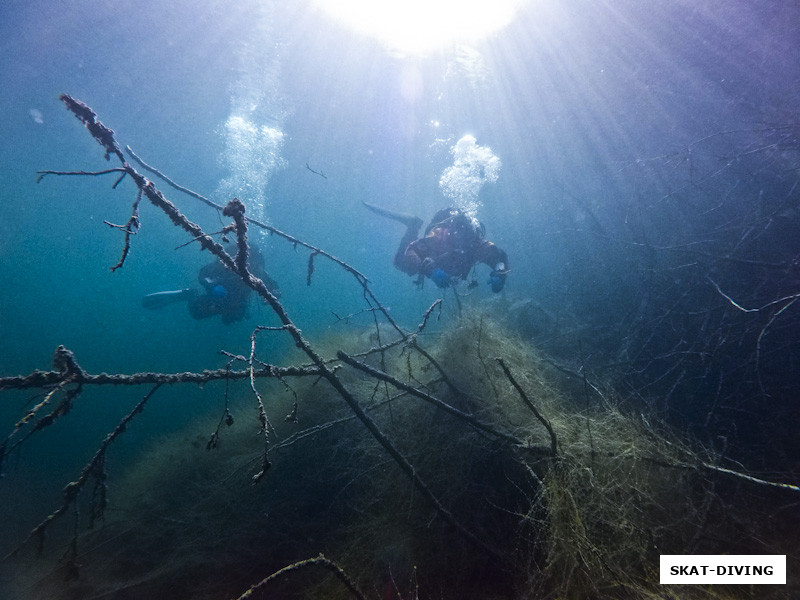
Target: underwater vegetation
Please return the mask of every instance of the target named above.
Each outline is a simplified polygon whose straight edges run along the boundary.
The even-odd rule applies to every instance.
[[[632,411],[618,400],[613,381],[590,380],[585,371],[569,368],[519,334],[518,311],[491,311],[479,304],[450,315],[437,300],[410,331],[392,320],[357,269],[272,227],[270,231],[309,251],[307,283],[311,284],[315,260],[330,259],[353,275],[375,320],[374,327],[331,334],[311,343],[268,287],[249,273],[247,235],[253,225],[239,199],[219,208],[226,224],[219,235],[236,236],[237,252],[232,257],[129,164],[119,143],[89,107],[65,95],[62,99],[119,166],[104,172],[133,180],[137,191],[130,220],[123,227],[122,267],[139,224],[139,202],[147,199],[250,286],[274,312],[279,324],[252,331],[249,356],[230,355],[225,368],[199,373],[88,374],[67,348],[57,349],[53,370],[0,379],[0,389],[35,389],[43,392],[1,446],[6,459],[32,435],[43,435],[70,415],[85,388],[97,385],[151,385],[100,445],[94,457],[64,490],[63,500],[3,562],[15,595],[27,598],[379,598],[538,599],[549,598],[781,598],[798,591],[797,525],[775,517],[795,488],[724,467],[714,452],[641,411]],[[739,549],[788,555],[788,587],[659,586],[658,555],[731,553]],[[105,456],[138,420],[150,399],[165,385],[204,384],[219,390],[218,413],[198,415],[186,428],[153,440],[110,479]],[[259,360],[260,341],[268,332],[289,335],[295,347],[285,358],[292,366],[282,367]],[[45,539],[53,523],[68,526]]]
[[[113,482],[102,528],[81,532],[77,540],[81,574],[67,582],[62,549],[46,547],[46,559],[20,561],[28,598],[236,598],[252,583],[288,564],[323,554],[341,568],[367,598],[751,598],[751,588],[670,590],[658,584],[658,554],[728,552],[743,540],[759,539],[765,553],[791,553],[797,532],[777,529],[768,519],[764,496],[738,489],[702,466],[712,459],[669,431],[657,429],[594,394],[588,407],[582,394],[571,396],[569,383],[529,344],[486,315],[469,311],[427,345],[432,361],[401,346],[367,359],[370,365],[472,417],[480,428],[435,404],[382,383],[358,369],[342,368],[341,379],[362,400],[365,410],[415,468],[440,503],[479,543],[473,543],[437,513],[329,386],[306,377],[292,383],[291,394],[277,380],[258,387],[275,415],[291,414],[297,396],[297,422],[275,420],[270,472],[256,485],[251,477],[261,466],[262,454],[246,393],[230,400],[232,426],[223,426],[215,448],[207,449],[219,418],[201,417],[184,430],[156,440]],[[353,593],[325,568],[309,567],[271,582],[251,597],[350,598]],[[500,356],[529,401],[548,422],[558,443],[556,456],[551,456],[551,437],[504,372],[496,357]],[[347,333],[321,341],[321,350],[359,347],[369,336]],[[758,597],[769,597],[769,590],[759,589]]]

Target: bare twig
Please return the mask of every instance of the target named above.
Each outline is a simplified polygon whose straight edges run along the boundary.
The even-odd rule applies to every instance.
[[[800,492],[800,486],[797,485],[770,481],[733,470],[706,463],[702,463],[701,466],[705,469],[737,477],[756,484],[774,487],[796,492]]]
[[[555,433],[550,422],[544,417],[540,413],[530,400],[527,395],[513,376],[502,358],[497,358],[497,360],[513,387],[517,390],[526,406],[533,412],[535,416],[546,429],[551,439],[551,444],[550,448],[552,457],[557,457],[557,442]]]
[[[647,461],[660,466],[678,469],[683,469],[692,470],[703,469],[717,473],[732,476],[753,483],[760,485],[768,486],[795,492],[800,492],[800,485],[791,484],[780,482],[775,482],[723,467],[704,462],[697,463],[693,463],[665,460],[661,458],[653,457],[644,457]]]
[[[380,309],[373,307],[362,309],[356,312],[352,313],[342,316],[335,312],[336,311],[331,311],[331,313],[336,319],[336,321],[344,321],[345,323],[349,323],[350,319],[359,315],[373,313]]]
[[[124,244],[121,256],[117,264],[109,268],[112,272],[122,267],[130,250],[130,241],[131,235],[135,234],[139,231],[140,224],[138,208],[142,197],[142,193],[139,189],[136,199],[133,204],[131,217],[124,226],[115,225],[107,221],[103,222],[113,228],[118,228],[123,230],[125,234],[124,239]]]
[[[312,566],[321,566],[330,571],[346,586],[353,596],[359,600],[366,600],[366,598],[360,591],[356,585],[348,575],[337,564],[320,554],[318,557],[299,561],[285,567],[268,576],[252,586],[235,600],[245,600],[250,597],[255,591],[263,587],[269,583],[290,573]]]
[[[309,255],[307,270],[307,286],[311,285],[312,274],[314,273],[314,257],[319,254],[316,250]]]
[[[264,476],[271,465],[269,458],[269,433],[272,428],[261,396],[256,387],[255,378],[254,360],[256,345],[256,336],[259,331],[268,330],[281,330],[285,328],[278,328],[259,326],[252,333],[250,337],[251,345],[249,359],[248,359],[250,376],[249,380],[251,389],[256,397],[259,411],[259,421],[261,425],[261,432],[264,437],[264,447],[261,470],[253,476],[253,482],[257,482]]]
[[[489,371],[482,353],[483,323],[483,315],[481,315],[479,325],[478,334],[476,342],[476,354],[483,368],[486,378],[490,385],[496,399],[499,399],[499,393],[492,377]]]
[[[319,176],[325,179],[327,179],[327,177],[323,172],[315,170],[310,167],[308,163],[306,163],[306,167],[310,172]]]
[[[745,308],[738,303],[729,296],[723,292],[718,284],[710,278],[707,278],[710,283],[714,286],[718,293],[724,297],[731,304],[740,311],[747,313],[760,312],[770,307],[790,301],[788,305],[784,305],[774,316],[776,316],[782,312],[796,300],[800,297],[800,293],[789,295],[767,303],[757,308]]]
[[[551,365],[561,372],[581,380],[598,395],[607,409],[611,408],[611,404],[599,388],[587,378],[583,369],[579,372],[569,368],[550,359],[544,359],[547,363]]]
[[[38,176],[36,182],[39,183],[48,175],[61,176],[97,176],[112,173],[119,173],[121,174],[118,180],[113,184],[112,189],[116,188],[127,173],[127,171],[123,168],[115,168],[97,171],[63,171],[45,170],[37,171]]]
[[[223,422],[229,427],[233,425],[234,420],[229,408],[229,380],[226,376],[225,382],[224,401],[224,411],[217,425],[216,429],[212,434],[206,446],[207,450],[217,449],[220,437],[220,432]],[[230,362],[225,369],[230,370]]]
[[[461,411],[431,395],[405,383],[386,373],[378,370],[360,361],[356,360],[340,350],[337,355],[343,362],[366,373],[372,377],[388,382],[393,386],[411,395],[421,399],[464,421],[479,430],[505,440],[516,445],[524,445],[521,441],[512,435],[497,430],[481,421],[475,417]]]
[[[440,298],[435,300],[431,306],[427,309],[423,316],[423,320],[418,326],[417,333],[420,333],[424,330],[433,311],[438,307],[439,311],[439,319],[441,316],[441,308],[443,300]]]
[[[76,499],[79,493],[91,475],[95,473],[98,467],[105,458],[105,452],[114,440],[125,431],[131,420],[143,410],[146,403],[152,396],[161,384],[157,384],[140,400],[130,413],[126,415],[106,437],[91,460],[85,465],[77,479],[66,486],[63,491],[63,501],[61,506],[55,511],[49,515],[32,530],[24,541],[15,549],[6,555],[5,559],[14,556],[34,537],[39,537],[40,551],[46,529],[55,519],[64,514]]]

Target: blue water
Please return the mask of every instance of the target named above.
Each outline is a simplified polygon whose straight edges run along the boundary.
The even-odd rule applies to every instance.
[[[512,269],[503,297],[532,301],[556,318],[586,327],[568,346],[599,368],[630,360],[655,370],[636,384],[664,416],[693,424],[707,413],[721,372],[727,386],[738,363],[749,365],[746,380],[757,395],[753,325],[737,356],[722,335],[715,364],[663,365],[655,357],[677,351],[709,356],[713,352],[692,338],[702,328],[692,309],[731,307],[708,283],[709,277],[746,306],[757,307],[798,291],[798,108],[800,104],[800,10],[794,2],[710,1],[526,2],[510,25],[487,39],[417,57],[400,56],[374,40],[354,33],[303,1],[290,3],[265,1],[137,2],[5,0],[0,12],[0,377],[49,368],[53,349],[63,343],[88,372],[180,371],[222,367],[221,350],[246,354],[253,326],[277,323],[267,307],[251,304],[249,319],[226,327],[217,319],[195,322],[180,304],[149,312],[139,305],[143,294],[194,285],[197,270],[210,260],[194,246],[173,250],[188,238],[152,206],[142,202],[142,226],[123,269],[111,272],[122,250],[122,234],[102,222],[125,223],[136,195],[130,181],[112,191],[113,176],[36,179],[36,170],[96,170],[107,168],[101,149],[57,98],[65,92],[85,102],[140,156],[178,182],[221,203],[239,194],[251,215],[342,258],[369,277],[375,293],[403,326],[413,328],[440,292],[429,282],[421,292],[390,261],[403,228],[365,211],[364,200],[427,218],[454,199],[440,188],[440,178],[457,164],[452,150],[465,135],[474,137],[473,171],[461,172],[462,199],[485,225],[488,237],[508,252]],[[66,429],[44,434],[20,457],[12,487],[0,481],[0,551],[6,551],[57,503],[59,491],[141,391],[88,390]],[[313,284],[306,286],[307,252],[254,232],[289,313],[312,341],[341,326],[330,313],[351,314],[365,307],[353,278],[318,257]],[[762,378],[767,397],[784,408],[798,388],[797,306],[783,313],[760,351],[776,360]],[[218,387],[169,391],[152,407],[150,432],[177,428],[195,412],[218,406]],[[216,212],[156,181],[186,215],[210,232],[221,228]],[[8,432],[28,404],[24,392],[3,392],[0,421]],[[280,362],[292,345],[278,334],[264,337],[264,359]],[[471,303],[490,299],[487,269],[480,267]],[[749,271],[731,258],[784,265],[767,272]],[[797,466],[796,446],[783,446],[784,467]],[[131,428],[128,449],[151,434]],[[673,389],[668,373],[689,372]],[[740,398],[732,403],[746,413],[753,407]],[[741,436],[749,441],[762,437],[761,429]]]

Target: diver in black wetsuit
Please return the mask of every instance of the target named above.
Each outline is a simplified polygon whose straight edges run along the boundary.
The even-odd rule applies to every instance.
[[[498,293],[503,289],[509,271],[507,253],[484,238],[484,228],[477,220],[456,208],[445,208],[435,214],[425,232],[424,236],[418,239],[418,234],[423,222],[420,218],[395,212],[364,202],[366,207],[378,214],[404,224],[407,230],[400,243],[394,258],[394,266],[407,274],[423,277],[429,277],[438,287],[443,288],[453,285],[460,279],[465,279],[475,264],[481,261],[492,269],[488,282],[493,292]]]
[[[223,323],[228,324],[245,319],[247,312],[247,308],[252,290],[244,284],[240,277],[228,269],[219,260],[206,265],[199,270],[198,279],[204,291],[200,292],[193,288],[152,293],[142,298],[142,306],[149,309],[156,309],[175,302],[186,301],[190,315],[198,320],[220,315]],[[276,297],[281,297],[277,283],[265,272],[263,255],[255,248],[250,247],[248,267],[253,275],[263,280],[266,286]]]

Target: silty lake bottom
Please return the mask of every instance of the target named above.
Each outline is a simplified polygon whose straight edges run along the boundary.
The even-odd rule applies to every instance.
[[[752,2],[495,3],[480,14],[481,4],[389,7],[388,17],[321,2],[149,3],[127,6],[78,0],[66,6],[12,0],[0,19],[4,129],[0,145],[0,418],[4,427],[0,487],[0,596],[10,598],[240,598],[371,598],[430,599],[655,598],[793,598],[800,595],[797,518],[800,278],[797,6]],[[508,255],[503,287],[495,264],[477,264],[461,278],[410,277],[392,265],[407,224],[369,210],[365,203],[428,223],[441,208],[456,207],[476,222],[475,232]],[[662,554],[786,554],[787,585],[658,585]],[[255,291],[245,286],[236,256],[244,226],[235,196],[243,204]]]

